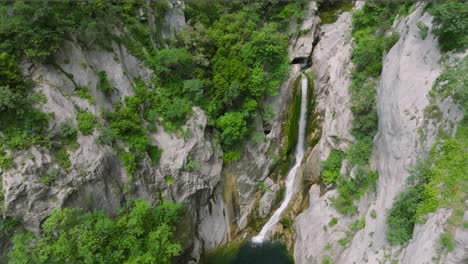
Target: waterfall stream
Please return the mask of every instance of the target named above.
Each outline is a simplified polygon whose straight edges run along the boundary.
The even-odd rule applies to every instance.
[[[266,239],[269,232],[279,221],[280,217],[283,212],[287,207],[294,193],[294,185],[296,177],[297,171],[301,163],[304,153],[304,146],[306,122],[307,100],[307,95],[308,81],[305,75],[301,73],[301,109],[299,123],[298,137],[298,141],[296,146],[295,159],[295,163],[289,172],[286,179],[285,190],[285,196],[280,206],[274,213],[268,221],[263,227],[258,235],[252,238],[253,243],[262,243]]]

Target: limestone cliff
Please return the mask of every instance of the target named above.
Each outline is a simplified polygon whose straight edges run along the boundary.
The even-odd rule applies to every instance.
[[[377,91],[377,104],[379,123],[379,129],[374,141],[374,149],[371,164],[379,173],[376,193],[368,192],[360,201],[358,207],[358,216],[352,217],[343,216],[329,203],[338,193],[334,190],[323,190],[323,186],[313,185],[310,191],[310,206],[295,219],[296,237],[294,255],[296,263],[319,263],[325,259],[332,259],[338,263],[388,263],[392,262],[405,263],[431,263],[436,260],[442,263],[462,263],[467,259],[463,252],[466,247],[466,235],[461,230],[457,232],[456,250],[448,255],[440,251],[439,238],[445,224],[452,212],[447,209],[441,209],[430,215],[426,223],[416,226],[413,237],[409,244],[402,247],[391,247],[385,238],[387,213],[396,195],[404,189],[405,182],[409,174],[408,169],[420,158],[428,153],[438,132],[436,126],[424,122],[424,110],[429,103],[429,92],[442,71],[441,56],[436,38],[430,32],[426,38],[421,38],[417,24],[420,21],[429,27],[429,33],[432,26],[432,18],[424,9],[424,4],[418,2],[408,16],[398,18],[393,27],[399,34],[400,38],[384,57],[383,68]],[[316,76],[315,87],[317,102],[317,111],[321,111],[324,117],[322,137],[319,144],[311,151],[305,163],[315,175],[320,174],[319,161],[326,159],[331,148],[345,151],[353,137],[349,134],[352,117],[349,108],[349,99],[350,71],[353,66],[350,62],[352,52],[351,21],[351,13],[344,13],[334,24],[322,26],[321,36],[312,56],[313,71]],[[453,104],[449,99],[439,103],[443,112],[443,119],[440,123],[458,123],[464,115]],[[339,240],[350,235],[350,225],[356,220],[365,221],[365,227],[352,235],[349,245],[341,246]],[[348,171],[346,160],[344,160],[342,171]],[[425,140],[420,139],[421,130],[427,135]],[[447,128],[449,134],[453,134],[454,126]],[[333,217],[338,219],[337,224],[330,224]],[[357,9],[364,3],[358,3]]]

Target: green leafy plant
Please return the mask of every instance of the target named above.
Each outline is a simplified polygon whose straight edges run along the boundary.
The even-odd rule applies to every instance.
[[[453,0],[441,2],[433,3],[429,6],[428,11],[434,17],[433,21],[434,25],[432,32],[438,37],[440,47],[442,51],[451,51],[449,50],[462,51],[468,47],[468,37],[466,33],[468,30],[468,22],[466,19],[468,12],[468,4],[463,1],[456,1]]]
[[[99,81],[97,85],[97,88],[104,92],[108,92],[112,91],[113,88],[108,79],[107,75],[105,71],[101,71],[97,73],[97,75],[99,79]]]
[[[441,234],[440,239],[440,245],[449,252],[452,252],[455,248],[456,244],[454,238],[452,234],[448,232],[445,232]]]
[[[55,154],[56,161],[67,171],[71,169],[71,166],[72,164],[70,160],[68,152],[66,148],[60,148]]]
[[[182,209],[182,205],[169,202],[165,202],[155,207],[144,201],[136,200],[119,212],[116,218],[111,218],[100,211],[84,212],[80,209],[68,208],[57,210],[48,217],[42,225],[42,231],[40,237],[35,237],[30,233],[17,233],[13,239],[13,246],[8,254],[10,263],[65,263],[69,262],[80,263],[124,263],[128,262],[169,264],[174,257],[181,253],[181,245],[175,241],[175,228]]]
[[[419,30],[420,35],[423,40],[427,37],[429,29],[422,21],[418,21],[416,24]]]
[[[338,218],[336,217],[332,217],[328,224],[328,226],[332,227],[333,226],[337,224],[338,222]]]
[[[322,179],[326,184],[334,183],[337,181],[340,176],[340,172],[342,160],[344,156],[344,152],[337,150],[332,150],[329,155],[327,159],[320,164],[322,173],[321,174]]]
[[[78,128],[82,134],[83,133],[85,135],[89,135],[93,133],[96,121],[97,121],[96,118],[91,112],[87,111],[79,111],[77,115]]]
[[[78,87],[77,92],[76,90],[76,95],[81,98],[88,100],[89,103],[92,104],[96,103],[96,102],[95,98],[90,95],[87,87]]]

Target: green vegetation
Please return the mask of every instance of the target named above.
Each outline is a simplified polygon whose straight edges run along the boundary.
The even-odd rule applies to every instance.
[[[99,79],[99,81],[97,85],[97,88],[104,92],[108,92],[112,91],[113,88],[109,81],[107,77],[107,75],[105,71],[101,71],[97,73],[97,75]]]
[[[416,24],[419,30],[420,35],[423,40],[427,37],[429,28],[421,21],[418,21]]]
[[[11,263],[143,263],[171,263],[172,258],[180,254],[181,246],[174,239],[175,227],[182,209],[180,204],[166,202],[153,208],[149,203],[137,200],[129,206],[121,211],[115,219],[111,219],[102,212],[96,211],[85,213],[79,209],[69,208],[55,211],[42,225],[42,234],[36,238],[31,233],[17,233],[13,239],[13,247],[8,255]]]
[[[263,192],[268,190],[270,188],[266,186],[264,181],[259,181],[258,184],[258,189]]]
[[[194,171],[200,168],[200,164],[197,161],[193,160],[188,160],[185,166],[185,169],[188,171]]]
[[[13,158],[8,155],[1,149],[0,150],[0,169],[5,170],[7,170],[13,167],[14,167],[15,163],[14,164]]]
[[[454,238],[452,234],[448,232],[444,232],[446,233],[441,234],[440,239],[440,245],[449,252],[452,252],[455,248],[456,244]]]
[[[322,179],[326,184],[335,183],[337,183],[336,182],[340,176],[340,171],[344,154],[342,151],[336,150],[332,150],[328,157],[325,161],[321,162],[321,175]]]
[[[204,73],[196,78],[204,83],[204,99],[201,104],[207,111],[219,130],[223,149],[231,151],[238,151],[235,147],[245,139],[253,130],[251,121],[257,112],[268,113],[268,108],[259,103],[267,96],[276,95],[281,81],[285,78],[288,68],[287,51],[287,35],[280,33],[287,25],[287,19],[294,18],[298,19],[302,16],[306,1],[283,2],[271,3],[264,2],[244,3],[240,1],[233,1],[225,5],[218,3],[190,2],[187,6],[187,17],[192,19],[191,30],[179,36],[179,42],[185,48],[191,50],[193,57]],[[230,160],[239,155],[227,155]]]
[[[322,264],[332,264],[333,262],[333,260],[330,256],[326,255],[325,255],[322,260]]]
[[[357,209],[353,201],[359,200],[370,187],[375,191],[375,185],[378,178],[378,175],[376,171],[372,171],[366,166],[362,166],[358,165],[354,172],[354,178],[348,177],[347,178],[343,177],[339,178],[337,182],[339,196],[333,199],[332,203],[340,213],[352,215],[357,213]]]
[[[467,34],[468,30],[468,21],[466,18],[468,15],[468,2],[452,0],[448,1],[433,3],[428,7],[428,12],[434,17],[433,21],[434,25],[433,32],[437,37],[442,51],[464,51],[468,46],[468,38]]]
[[[78,87],[77,91],[75,92],[78,97],[88,100],[89,103],[92,104],[96,103],[96,102],[95,98],[90,95],[87,87]]]
[[[324,2],[319,2],[319,16],[321,20],[321,24],[330,24],[335,22],[338,18],[339,14],[350,10],[354,7],[354,3],[350,1],[322,1]]]
[[[55,158],[58,163],[66,170],[68,171],[71,167],[72,164],[71,163],[68,152],[66,148],[60,148],[55,154]]]
[[[84,135],[89,135],[93,133],[95,124],[97,122],[96,118],[91,112],[87,111],[79,111],[77,115],[77,119],[78,127],[79,131]]]
[[[50,186],[50,185],[54,184],[57,179],[61,176],[61,170],[58,168],[54,167],[50,167],[47,171],[45,175],[43,175],[40,177],[40,181],[42,184]]]
[[[328,225],[331,227],[337,224],[338,222],[338,218],[337,217],[333,217],[329,222]]]
[[[208,125],[214,136],[219,138],[225,154],[223,158],[227,161],[240,159],[242,142],[251,135],[254,129],[252,120],[259,112],[267,118],[272,110],[262,104],[267,96],[276,95],[281,82],[287,76],[288,64],[287,52],[288,36],[284,33],[290,19],[300,20],[306,9],[307,1],[282,2],[275,3],[265,2],[245,3],[241,1],[232,1],[226,4],[216,3],[187,3],[186,14],[190,23],[186,30],[177,35],[166,43],[162,43],[161,33],[153,31],[147,21],[140,19],[140,11],[153,13],[157,24],[161,24],[168,5],[163,1],[150,2],[149,6],[140,1],[117,2],[96,0],[89,2],[7,2],[0,4],[0,21],[3,26],[0,30],[0,124],[0,149],[15,149],[26,148],[33,144],[69,146],[76,137],[71,126],[64,127],[65,131],[57,139],[66,141],[49,144],[47,136],[48,116],[32,106],[41,102],[42,97],[33,94],[31,90],[32,85],[21,76],[18,65],[21,58],[25,58],[37,62],[55,65],[51,55],[60,48],[66,39],[75,39],[85,49],[101,48],[111,50],[111,40],[125,45],[128,50],[147,64],[155,74],[154,79],[146,85],[142,80],[134,80],[135,95],[127,98],[117,104],[113,113],[105,113],[104,128],[99,132],[98,143],[112,145],[127,165],[127,171],[135,173],[136,165],[147,153],[155,166],[162,154],[158,148],[150,145],[146,132],[153,131],[159,123],[170,131],[179,131],[190,115],[192,106],[199,105],[211,116]],[[85,135],[93,133],[95,118],[88,112],[80,112],[77,117],[78,129]],[[98,71],[97,88],[107,94],[114,89],[105,71]],[[77,87],[75,95],[96,103],[86,87]],[[67,167],[66,155],[57,157],[63,167]],[[8,159],[2,155],[2,163],[9,164]],[[116,37],[116,27],[123,32]],[[55,153],[64,154],[63,150],[54,149]]]
[[[298,140],[298,129],[300,116],[302,96],[301,89],[301,75],[299,75],[293,83],[293,87],[292,96],[290,100],[287,114],[286,121],[283,127],[284,141],[285,142],[281,152],[283,165],[282,172],[283,174],[287,172],[288,167],[289,159],[293,153]]]
[[[73,125],[71,120],[67,120],[59,124],[58,129],[58,134],[59,138],[64,144],[69,145],[75,145],[77,140],[77,131],[75,127]]]
[[[430,105],[425,111],[429,118],[433,117],[435,112],[440,112],[437,105],[437,100],[442,100],[450,96],[463,112],[465,118],[464,122],[466,122],[466,116],[468,116],[468,94],[467,90],[468,84],[468,76],[465,74],[468,70],[468,57],[464,57],[466,58],[461,59],[452,65],[446,68],[442,74],[438,77],[433,88],[429,93],[430,97]]]
[[[9,217],[5,217],[5,218],[0,219],[0,241],[2,241],[2,250],[6,245],[6,241],[10,241],[14,234],[14,230],[19,225],[18,221],[14,219]],[[2,200],[3,199],[3,195],[1,195]],[[2,209],[2,214],[3,212],[3,207]]]

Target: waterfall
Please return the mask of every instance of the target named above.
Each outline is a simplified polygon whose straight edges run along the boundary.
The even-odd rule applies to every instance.
[[[306,122],[307,100],[307,95],[308,81],[305,75],[301,73],[301,108],[298,132],[298,140],[296,148],[295,157],[295,165],[291,169],[288,174],[286,179],[285,190],[285,196],[280,206],[264,226],[258,235],[252,238],[253,243],[260,243],[264,241],[269,231],[277,224],[280,219],[281,215],[288,205],[294,193],[294,185],[297,171],[301,163],[304,153],[304,146]]]

